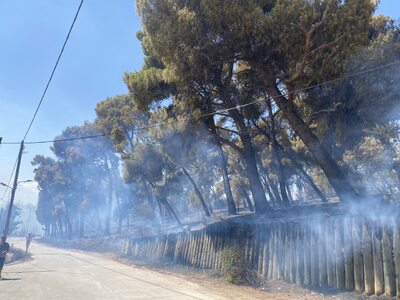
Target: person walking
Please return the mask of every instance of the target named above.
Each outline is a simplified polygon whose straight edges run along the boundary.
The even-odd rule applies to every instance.
[[[32,235],[33,234],[29,233],[26,238],[26,253],[28,253],[28,250],[32,239]]]
[[[9,252],[10,246],[6,241],[6,236],[2,236],[1,238],[0,249],[0,279],[2,278],[1,275],[5,260],[8,250]]]

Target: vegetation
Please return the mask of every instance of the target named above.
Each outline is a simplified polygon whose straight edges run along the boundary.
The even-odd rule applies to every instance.
[[[244,253],[237,248],[228,248],[224,250],[222,256],[223,258],[222,263],[222,267],[224,275],[229,283],[239,285],[243,285],[247,284],[247,281],[249,277],[247,273],[249,269],[247,265],[244,258]]]
[[[120,232],[124,223],[147,222],[160,227],[172,220],[178,224],[216,215],[250,212],[263,213],[272,209],[336,200],[360,203],[370,194],[389,194],[390,201],[398,201],[400,178],[399,118],[400,72],[394,62],[400,60],[400,30],[397,23],[384,16],[374,16],[376,5],[372,0],[266,0],[236,1],[204,0],[137,0],[137,8],[144,28],[136,35],[142,44],[145,57],[142,71],[124,74],[129,93],[109,98],[99,103],[96,108],[97,120],[78,127],[67,128],[57,139],[103,134],[103,137],[57,142],[52,147],[55,159],[37,155],[32,162],[40,189],[37,217],[46,228],[46,233],[65,237],[84,236],[85,229],[110,234],[112,224],[117,224],[116,231]]]

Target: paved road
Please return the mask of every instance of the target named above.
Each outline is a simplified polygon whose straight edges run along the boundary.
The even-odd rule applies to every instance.
[[[59,300],[70,299],[78,300],[97,299],[194,299],[232,299],[227,291],[216,291],[181,278],[152,271],[125,265],[103,256],[74,251],[62,250],[42,245],[34,242],[31,246],[31,250],[34,259],[24,262],[5,266],[3,272],[4,280],[0,280],[0,299],[55,299]],[[23,240],[10,238],[9,242],[23,249]]]

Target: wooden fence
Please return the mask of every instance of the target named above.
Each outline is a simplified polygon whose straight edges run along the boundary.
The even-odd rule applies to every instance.
[[[201,230],[140,238],[127,239],[123,242],[122,251],[135,259],[160,263],[172,263],[206,269],[222,270],[224,250],[233,247],[242,251],[248,266],[258,272],[258,274],[266,279],[283,280],[301,285],[315,287],[328,287],[361,293],[380,295],[383,294],[400,297],[400,245],[399,220],[395,217],[378,220],[369,220],[357,217],[327,216],[312,216],[307,219],[297,220],[280,220],[250,224],[243,222],[223,222],[211,225]]]

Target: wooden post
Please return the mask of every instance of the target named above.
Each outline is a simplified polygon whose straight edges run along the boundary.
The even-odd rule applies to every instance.
[[[216,233],[214,230],[209,232],[209,251],[208,268],[213,270],[214,266],[216,252],[216,248],[215,246],[217,241],[216,237]]]
[[[214,269],[219,270],[220,268],[220,263],[222,248],[223,248],[222,243],[222,234],[219,230],[216,234],[217,243],[216,246],[216,257],[215,262]]]
[[[189,233],[186,232],[184,236],[184,245],[182,261],[183,264],[186,265],[188,264],[188,258],[189,242]]]
[[[277,252],[282,251],[279,249],[280,245],[279,241],[280,237],[279,228],[279,224],[276,224],[276,229],[274,241],[274,248],[273,267],[273,278],[271,278],[276,280],[279,279],[279,253]]]
[[[211,265],[213,258],[213,236],[211,231],[208,231],[207,238],[207,244],[208,244],[206,260],[206,268],[211,269]]]
[[[202,269],[206,269],[207,268],[207,264],[209,256],[209,251],[208,253],[209,245],[209,234],[207,230],[205,229],[204,228],[203,249],[202,267]]]
[[[357,293],[361,293],[364,291],[363,260],[361,248],[361,240],[360,235],[361,229],[357,220],[354,217],[353,222],[352,231],[353,247],[354,269],[354,274],[355,290]]]
[[[382,247],[383,261],[384,277],[385,295],[391,297],[396,294],[396,287],[395,268],[392,255],[392,245],[389,238],[386,225],[382,224]]]
[[[278,249],[277,247],[278,255],[278,279],[281,280],[283,279],[284,271],[284,253],[283,249],[284,245],[284,233],[283,224],[279,223],[278,230]]]
[[[384,285],[383,272],[383,264],[381,244],[380,239],[381,241],[381,232],[380,228],[377,228],[377,226],[373,226],[375,227],[373,231],[372,238],[373,253],[374,271],[375,293],[377,295],[381,295],[383,292]]]
[[[208,246],[206,260],[206,268],[211,269],[212,267],[211,268],[213,257],[214,259],[213,246],[214,241],[213,238],[214,236],[210,230],[207,235],[207,240]]]
[[[316,231],[318,229],[314,228],[311,228],[310,237],[311,237],[310,244],[311,265],[311,285],[314,286],[318,286],[319,284],[319,269],[318,262],[319,264],[318,247],[318,243]]]
[[[283,246],[282,250],[284,262],[284,269],[283,278],[288,282],[290,282],[290,247],[291,249],[290,241],[290,237],[291,233],[290,228],[290,223],[285,223],[287,224],[282,224],[282,235]]]
[[[318,246],[319,268],[319,280],[320,286],[327,286],[327,270],[326,249],[326,241],[327,237],[326,236],[325,224],[322,220],[319,222],[318,231]]]
[[[296,240],[297,247],[296,258],[296,284],[300,285],[304,283],[304,243],[303,228],[303,223],[298,223],[297,232],[298,232]]]
[[[333,225],[334,220],[333,218],[329,218],[326,225],[326,246],[327,268],[327,278],[328,286],[332,288],[336,286],[336,282],[335,261],[334,240],[334,223]]]
[[[374,271],[372,243],[372,233],[370,229],[369,224],[364,220],[362,227],[362,239],[363,249],[364,271],[364,278],[365,292],[367,295],[371,295],[375,293],[374,275]]]
[[[296,283],[297,259],[297,243],[298,227],[298,223],[294,223],[290,226],[292,227],[290,239],[290,246],[291,244],[290,253],[290,282],[292,283]]]
[[[274,254],[275,236],[276,232],[275,231],[275,227],[272,223],[270,226],[269,240],[268,247],[269,251],[268,256],[268,268],[267,279],[273,279],[273,272]]]
[[[311,285],[311,258],[310,253],[311,237],[309,225],[310,224],[306,223],[304,225],[304,284],[307,285]]]
[[[203,231],[201,230],[197,232],[196,241],[196,261],[195,266],[196,268],[200,268],[201,264],[201,257],[203,252],[202,251],[203,244],[202,240],[203,236]]]
[[[262,277],[265,279],[267,279],[269,274],[268,275],[269,268],[269,264],[268,266],[269,261],[269,257],[270,253],[269,249],[270,241],[270,232],[264,224],[264,227],[262,231],[263,236],[264,234],[263,242],[263,246],[262,273]]]
[[[257,246],[257,262],[258,260],[257,267],[257,272],[259,276],[263,276],[264,273],[263,270],[264,255],[263,246],[265,244],[266,234],[266,229],[263,228],[263,224],[261,224],[256,226]]]
[[[173,256],[173,260],[174,264],[177,264],[178,260],[179,251],[180,245],[180,234],[178,233],[177,237],[177,241],[175,247],[174,246]]]
[[[208,235],[205,228],[204,230],[203,228],[202,241],[202,253],[200,266],[203,270],[206,266],[206,262],[208,254],[207,251],[208,247],[208,243],[207,241]]]
[[[195,231],[191,233],[191,266],[194,267],[196,266],[196,262],[197,248],[197,243],[198,233],[199,232]]]
[[[397,283],[397,297],[400,298],[400,236],[398,224],[397,220],[395,220],[393,226],[393,237],[394,255],[395,269],[396,273]]]
[[[336,275],[336,287],[341,290],[343,290],[345,286],[345,280],[344,259],[342,250],[343,246],[342,227],[341,221],[339,216],[335,221],[334,229],[335,233],[334,232],[335,238],[335,253]]]
[[[227,235],[225,231],[220,234],[220,248],[218,256],[218,269],[221,270],[222,268],[223,258],[223,254],[225,250],[226,246],[226,235]]]
[[[204,244],[205,231],[203,230],[201,230],[199,238],[199,243],[198,250],[199,248],[198,262],[197,267],[200,268],[203,266],[204,249],[205,243]]]
[[[198,231],[195,231],[190,234],[192,235],[191,238],[192,239],[191,246],[191,263],[192,267],[196,267],[197,249],[198,235]]]
[[[343,246],[344,250],[345,272],[345,289],[348,291],[353,291],[354,289],[354,270],[353,257],[352,234],[352,223],[350,218],[345,218],[344,223],[343,229],[344,233],[344,244]]]

